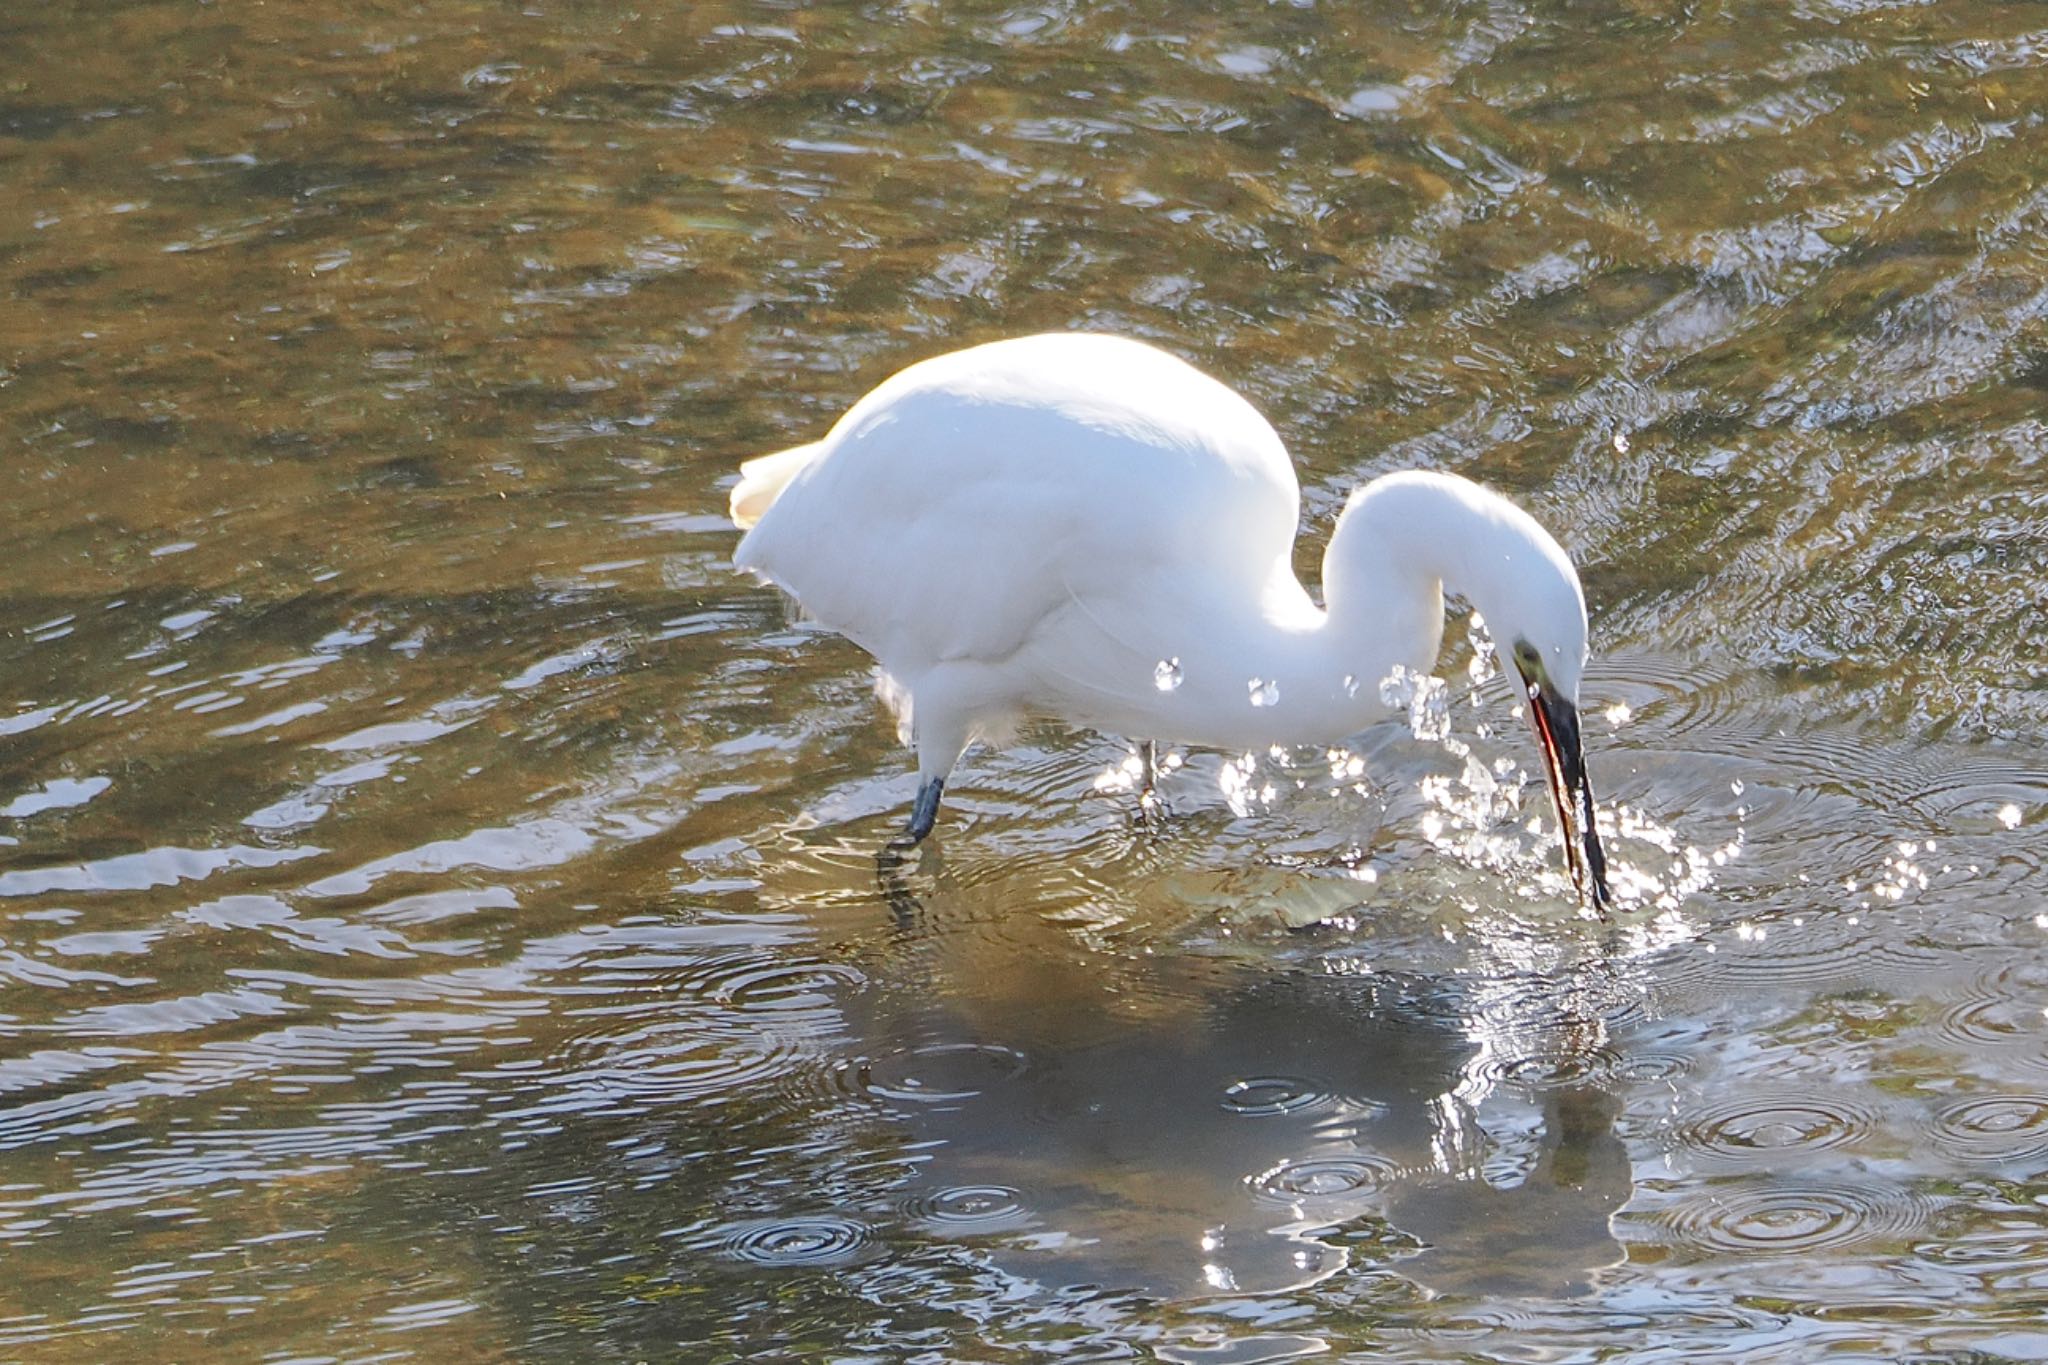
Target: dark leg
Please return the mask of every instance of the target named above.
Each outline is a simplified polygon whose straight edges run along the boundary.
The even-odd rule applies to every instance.
[[[1161,772],[1158,761],[1158,747],[1156,741],[1147,740],[1140,743],[1142,767],[1138,814],[1141,825],[1150,833],[1158,833],[1162,828],[1166,808],[1157,790]]]
[[[932,779],[921,786],[914,803],[910,823],[904,833],[888,841],[876,854],[878,875],[896,913],[900,927],[908,927],[904,904],[896,893],[902,890],[900,879],[905,859],[932,832],[944,783],[942,779]],[[907,903],[914,910],[917,902],[912,897]]]
[[[891,842],[891,846],[901,849],[912,848],[929,835],[934,827],[944,784],[943,779],[933,778],[922,785],[917,794],[909,824],[904,834]]]

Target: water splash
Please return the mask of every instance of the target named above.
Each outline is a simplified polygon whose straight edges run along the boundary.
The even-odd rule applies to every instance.
[[[1474,690],[1471,694],[1472,705],[1477,708],[1481,703],[1481,697],[1477,689],[1499,671],[1495,644],[1480,613],[1475,611],[1470,614],[1467,629],[1467,636],[1472,652],[1466,671]]]
[[[1405,710],[1411,730],[1417,738],[1440,743],[1450,735],[1449,700],[1447,686],[1443,679],[1411,670],[1397,664],[1379,684],[1379,694],[1383,704],[1394,710]]]
[[[1405,711],[1414,698],[1415,692],[1414,674],[1403,665],[1397,664],[1380,682],[1378,691],[1382,703],[1390,709]]]
[[[1278,681],[1254,677],[1248,681],[1248,693],[1251,704],[1255,707],[1269,707],[1278,703],[1280,693]]]
[[[1184,674],[1178,656],[1159,661],[1155,667],[1154,674],[1154,685],[1159,692],[1171,692],[1177,690],[1184,680]]]
[[[1494,732],[1484,721],[1476,721],[1470,736],[1455,732],[1444,681],[1397,668],[1381,685],[1382,701],[1407,708],[1411,731],[1459,762],[1457,774],[1436,773],[1416,784],[1427,806],[1418,824],[1431,846],[1471,867],[1488,871],[1534,894],[1576,902],[1577,894],[1555,856],[1559,833],[1546,801],[1541,769],[1514,753],[1487,754]],[[1607,799],[1599,804],[1598,829],[1608,849],[1609,882],[1618,903],[1628,911],[1674,917],[1685,901],[1714,885],[1719,871],[1744,851],[1747,806],[1735,809],[1736,828],[1725,842],[1699,846],[1682,839],[1677,829],[1639,808]],[[1645,936],[1641,948],[1693,933],[1673,919],[1637,926]],[[1741,795],[1739,779],[1730,788]]]

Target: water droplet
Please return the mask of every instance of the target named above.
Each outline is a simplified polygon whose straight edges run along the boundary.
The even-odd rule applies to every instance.
[[[1379,695],[1383,704],[1393,709],[1406,709],[1414,695],[1414,676],[1404,665],[1396,664],[1387,676],[1379,682]]]
[[[1476,796],[1484,799],[1492,796],[1497,790],[1498,784],[1492,772],[1475,757],[1468,755],[1462,780],[1464,786]]]
[[[1617,701],[1605,709],[1604,714],[1611,728],[1618,729],[1627,724],[1632,717],[1632,710],[1626,702]]]
[[[1475,610],[1470,616],[1468,624],[1468,638],[1473,654],[1467,668],[1468,675],[1474,684],[1483,683],[1496,672],[1496,652],[1493,640],[1485,627],[1484,618]]]
[[[1419,738],[1441,741],[1448,736],[1450,729],[1448,691],[1442,679],[1412,671],[1401,665],[1396,665],[1379,684],[1380,699],[1388,708],[1407,711],[1412,732]]]
[[[1274,680],[1266,680],[1255,677],[1248,681],[1248,691],[1251,704],[1256,707],[1270,707],[1279,701],[1279,683]]]
[[[1731,781],[1730,786],[1732,794],[1739,797],[1744,793],[1745,785],[1740,779]]]
[[[2022,814],[2019,807],[2012,803],[2007,803],[1998,810],[1997,817],[2001,824],[2008,829],[2017,828],[2021,822]]]
[[[1408,706],[1410,728],[1417,738],[1441,742],[1449,737],[1451,725],[1450,721],[1448,689],[1443,679],[1424,675],[1417,678],[1413,696]]]
[[[1183,672],[1178,656],[1158,662],[1155,668],[1154,675],[1155,688],[1162,692],[1170,692],[1176,690],[1183,682]]]

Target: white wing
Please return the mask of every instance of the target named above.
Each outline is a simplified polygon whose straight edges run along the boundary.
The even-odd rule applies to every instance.
[[[911,366],[867,395],[838,422],[739,545],[734,561],[790,591],[811,615],[865,647],[891,672],[907,678],[948,660],[999,661],[1014,652],[1047,616],[1071,603],[1128,620],[1128,591],[1163,571],[1258,587],[1289,560],[1300,511],[1297,480],[1278,434],[1243,398],[1180,360],[1143,343],[1094,334],[1049,334],[982,345]]]

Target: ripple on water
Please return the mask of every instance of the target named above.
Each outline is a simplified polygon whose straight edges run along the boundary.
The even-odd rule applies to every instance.
[[[706,963],[692,973],[686,989],[742,1013],[764,1013],[831,1005],[833,991],[864,984],[866,977],[851,965],[817,961],[778,962],[753,956],[739,956]]]
[[[1911,940],[1881,913],[1824,910],[1796,918],[1778,917],[1736,927],[1715,935],[1711,944],[1687,943],[1659,955],[1654,965],[1657,996],[1669,1003],[1712,996],[1724,998],[1739,991],[1781,987],[1834,988],[1915,988],[1953,967],[1954,957],[1933,946]]]
[[[1269,1117],[1301,1113],[1331,1105],[1336,1100],[1332,1092],[1311,1080],[1287,1076],[1262,1076],[1238,1079],[1226,1086],[1219,1102],[1225,1112],[1246,1117]]]
[[[1936,1113],[1933,1135],[1935,1145],[1947,1154],[1967,1162],[1999,1162],[2032,1159],[2048,1154],[2048,1096],[2033,1094],[1979,1095],[1951,1102]]]
[[[1691,1072],[1695,1064],[1690,1055],[1677,1051],[1631,1050],[1618,1058],[1611,1072],[1614,1079],[1631,1084],[1650,1085],[1665,1084],[1678,1080]]]
[[[1642,987],[1605,969],[1586,971],[1568,967],[1556,970],[1413,978],[1397,971],[1376,970],[1371,980],[1373,1006],[1396,1016],[1466,1029],[1481,1025],[1487,1033],[1513,1035],[1528,1054],[1549,1050],[1558,1054],[1579,1050],[1588,1036],[1619,1031],[1643,1022],[1649,1016]]]
[[[1714,1162],[1748,1163],[1781,1161],[1787,1157],[1848,1147],[1866,1139],[1878,1126],[1875,1112],[1857,1101],[1834,1095],[1799,1091],[1734,1095],[1681,1118],[1672,1131],[1679,1145],[1691,1155]]]
[[[601,1067],[559,1078],[546,1104],[554,1109],[618,1111],[644,1106],[728,1100],[734,1095],[778,1086],[801,1067],[805,1057],[794,1041],[768,1038],[711,1040],[691,1045],[680,1040],[658,1040],[619,1054]]]
[[[740,1093],[785,1093],[818,1088],[813,1039],[838,1025],[838,992],[865,980],[852,966],[817,960],[778,961],[755,953],[735,953],[706,958],[642,951],[603,956],[592,975],[651,983],[658,988],[658,1003],[624,1012],[597,1011],[561,1040],[558,1051],[569,1067],[549,1078],[546,1104],[574,1111],[653,1103],[722,1101]]]
[[[943,1234],[976,1234],[1013,1231],[1028,1224],[1030,1215],[1018,1190],[999,1185],[962,1185],[912,1195],[903,1205],[904,1214],[924,1229]]]
[[[1402,1168],[1391,1159],[1377,1153],[1358,1153],[1302,1158],[1285,1161],[1246,1179],[1252,1193],[1261,1203],[1288,1208],[1347,1202],[1378,1193],[1403,1175]]]
[[[1547,1089],[1583,1084],[1614,1075],[1621,1065],[1620,1054],[1606,1043],[1563,1047],[1541,1047],[1489,1055],[1478,1062],[1474,1070],[1488,1082],[1534,1089]]]
[[[823,1215],[775,1219],[766,1219],[726,1225],[719,1233],[715,1244],[719,1253],[754,1265],[792,1267],[843,1265],[859,1256],[872,1242],[872,1234],[864,1224],[850,1219]]]
[[[1897,1240],[1917,1234],[1933,1215],[1932,1201],[1912,1190],[1878,1182],[1817,1180],[1748,1185],[1721,1184],[1660,1211],[1654,1219],[1681,1244],[1712,1253],[1757,1256],[1782,1256],[1833,1250],[1873,1241]]]
[[[2048,967],[2016,963],[1996,969],[1978,978],[1958,1002],[1945,1011],[1935,1029],[1942,1040],[1972,1055],[1987,1047],[2006,1051],[2017,1046],[2033,1046],[2038,1052],[2024,1059],[2032,1069],[2048,1070],[2048,1056],[2040,1053],[2041,1044],[2048,1041]]]
[[[1023,1074],[1030,1064],[1023,1052],[995,1043],[958,1042],[920,1045],[879,1057],[845,1058],[833,1068],[833,1083],[838,1090],[859,1099],[931,1105],[959,1104]]]
[[[1964,1232],[1937,1228],[1931,1236],[1913,1246],[1914,1255],[1931,1264],[1964,1269],[1989,1287],[1995,1287],[2011,1273],[2023,1278],[2015,1287],[2023,1292],[2035,1290],[2040,1266],[2048,1261],[2048,1229],[2032,1219],[1988,1227],[1977,1225]]]

